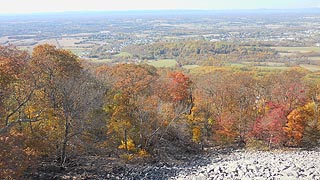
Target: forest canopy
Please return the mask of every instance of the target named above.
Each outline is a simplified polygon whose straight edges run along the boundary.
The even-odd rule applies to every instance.
[[[87,154],[98,154],[130,159],[148,157],[160,157],[174,149],[183,152],[197,151],[206,146],[235,144],[250,147],[274,147],[293,146],[298,147],[318,145],[320,134],[320,119],[319,115],[320,91],[318,74],[299,67],[295,67],[279,71],[262,72],[254,68],[221,67],[213,65],[200,73],[193,73],[181,68],[158,68],[142,63],[119,63],[111,65],[93,64],[83,60],[69,51],[47,44],[36,46],[31,54],[11,46],[0,46],[0,53],[0,173],[1,177],[18,177],[40,157],[55,158],[63,168],[69,157]],[[208,49],[206,43],[190,44],[169,43],[153,45],[148,50],[144,47],[130,48],[132,52],[145,50],[144,57],[152,56],[169,58],[178,56],[176,49],[188,56],[200,55],[202,60],[207,57],[201,55],[203,51],[209,51],[214,55],[235,53],[255,57],[274,55],[273,51],[262,49],[253,53],[247,48],[241,48],[234,45],[214,43],[214,49]]]

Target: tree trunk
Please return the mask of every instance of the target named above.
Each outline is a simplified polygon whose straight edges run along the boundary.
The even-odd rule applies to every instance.
[[[127,141],[128,143],[127,135],[127,131],[125,128],[124,134],[125,148],[127,152],[128,150],[128,146]]]
[[[139,143],[142,150],[144,148],[143,139],[142,131],[143,123],[142,118],[140,118],[140,122],[139,137]]]
[[[60,165],[63,166],[65,162],[66,158],[66,151],[68,139],[68,137],[70,129],[70,124],[68,119],[66,116],[65,123],[65,132],[62,146],[61,155],[61,161]]]

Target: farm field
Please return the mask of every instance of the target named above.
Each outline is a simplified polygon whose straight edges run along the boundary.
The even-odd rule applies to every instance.
[[[177,61],[174,59],[161,59],[157,60],[150,60],[149,59],[148,64],[153,66],[156,67],[175,67],[177,65]]]
[[[283,52],[278,54],[282,57],[286,57],[294,55],[293,53],[283,53]]]
[[[127,52],[120,52],[120,53],[113,56],[117,57],[132,57],[132,54]]]
[[[315,52],[320,53],[320,47],[270,47],[276,50],[281,51],[284,53],[288,52],[291,53],[302,53]]]
[[[186,65],[182,66],[182,68],[187,69],[191,69],[196,68],[201,66],[198,65]]]
[[[320,66],[307,64],[301,64],[300,67],[302,67],[313,72],[318,71],[320,71]]]
[[[103,59],[91,58],[87,58],[89,59],[84,59],[88,62],[99,64],[103,64],[110,63],[113,61],[110,59]]]
[[[312,62],[313,64],[320,65],[320,56],[315,56],[317,57],[311,57],[307,58],[311,61],[309,62]]]
[[[320,61],[320,56],[316,56],[318,57],[309,57],[310,60],[316,61]]]
[[[88,50],[87,48],[79,48],[71,47],[73,48],[70,47],[68,48],[64,48],[70,50],[71,52],[78,56],[80,56],[80,57],[84,55]]]

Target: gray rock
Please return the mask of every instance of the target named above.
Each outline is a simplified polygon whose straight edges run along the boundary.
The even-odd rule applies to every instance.
[[[211,161],[205,160],[210,164],[204,165],[202,164],[200,168],[196,168],[190,171],[191,168],[182,169],[176,176],[170,179],[193,179],[206,177],[208,179],[320,179],[320,151],[302,151],[298,150],[282,151],[260,152],[252,151],[252,152],[240,150],[229,154],[219,155],[214,154],[213,156],[205,158],[211,158]],[[196,173],[196,176],[192,174]],[[183,177],[185,178],[178,178]]]

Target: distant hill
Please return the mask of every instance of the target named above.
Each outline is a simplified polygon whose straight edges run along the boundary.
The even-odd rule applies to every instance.
[[[299,13],[306,14],[320,14],[320,8],[300,8],[298,9],[239,9],[217,10],[138,10],[116,11],[86,11],[64,12],[57,12],[39,13],[17,14],[4,14],[0,12],[0,17],[6,17],[10,16],[15,17],[21,16],[26,17],[41,17],[44,15],[48,16],[61,17],[78,17],[82,16],[83,17],[88,16],[115,15],[170,15],[174,15],[197,14],[271,14],[286,13],[295,14]]]

